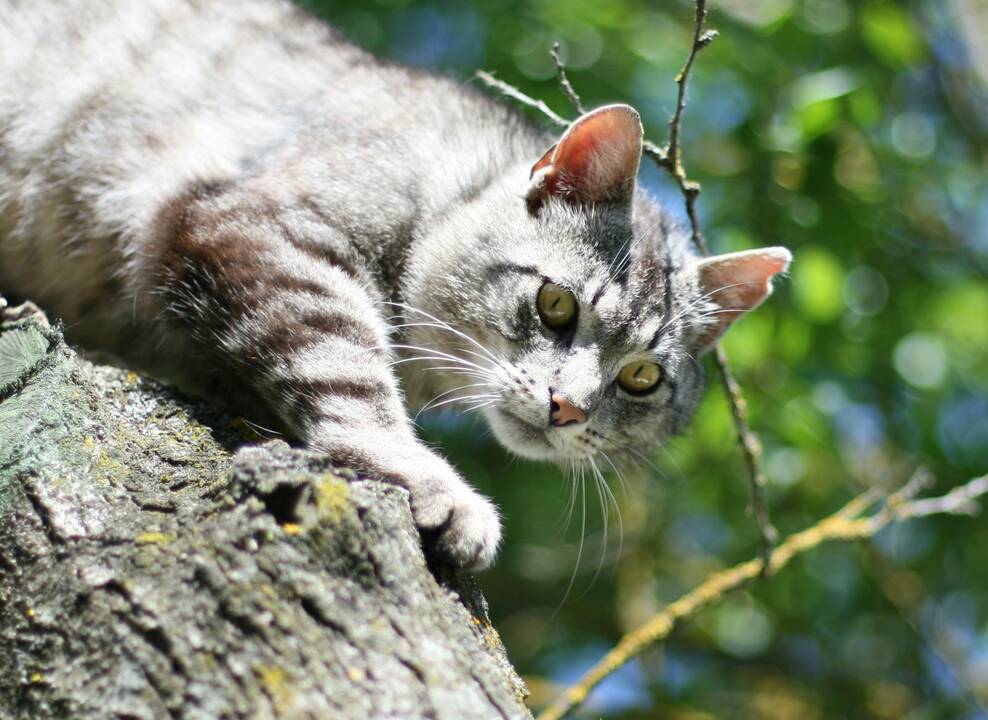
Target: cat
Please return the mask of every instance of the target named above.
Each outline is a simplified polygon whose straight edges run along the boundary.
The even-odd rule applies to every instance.
[[[0,291],[36,303],[64,323],[69,340],[85,348],[112,352],[131,366],[230,407],[360,471],[407,488],[417,527],[432,531],[439,552],[458,566],[482,570],[494,560],[502,532],[495,505],[471,488],[440,454],[417,439],[406,408],[457,402],[480,412],[501,444],[518,455],[570,465],[595,461],[618,464],[684,430],[704,385],[699,358],[741,314],[762,303],[791,259],[786,248],[770,247],[701,259],[692,253],[687,237],[636,184],[642,147],[641,118],[630,105],[608,105],[582,115],[557,139],[494,99],[451,79],[375,58],[287,0],[0,1]]]

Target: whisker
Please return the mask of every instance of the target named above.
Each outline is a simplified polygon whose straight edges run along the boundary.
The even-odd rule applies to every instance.
[[[462,349],[462,351],[485,361],[489,359],[495,363],[497,367],[504,369],[502,365],[501,361],[488,352],[486,355],[467,349]],[[431,327],[446,330],[451,328],[434,323],[404,323],[393,327],[399,328],[406,327]],[[434,352],[440,352],[436,350],[431,350]],[[391,347],[398,347],[396,344]]]
[[[605,499],[604,494],[601,488],[602,484],[606,486],[599,470],[592,456],[588,460],[593,471],[593,476],[594,484],[601,510],[603,525],[603,530],[601,548],[596,568],[589,584],[583,594],[588,593],[595,583],[601,572],[605,561],[608,541],[609,537],[608,532],[608,521],[609,509]]]
[[[498,358],[479,342],[465,333],[446,322],[436,317],[425,311],[403,303],[398,303],[385,301],[385,304],[396,306],[422,315],[439,324],[443,329],[448,330],[476,347],[498,366],[502,366],[502,361]]]
[[[245,424],[251,428],[254,432],[263,437],[265,437],[265,433],[269,433],[266,437],[277,436],[281,437],[282,433],[270,428],[265,427],[241,416],[238,418]]]
[[[572,513],[575,508],[576,494],[576,461],[570,461],[567,466],[563,481],[567,481],[569,485],[569,490],[564,514],[565,516],[565,521],[561,526],[562,534],[564,535],[572,519]]]
[[[452,403],[466,401],[483,399],[481,400],[495,400],[500,398],[498,396],[487,394],[476,394],[462,397],[457,397],[449,398],[441,402],[434,404],[431,409],[435,409]]]
[[[722,286],[709,291],[692,300],[685,306],[674,316],[663,324],[659,331],[662,332],[672,324],[682,318],[688,312],[701,303],[710,298],[717,293],[730,288],[753,284],[753,282],[747,282],[745,283],[735,283]]]
[[[742,314],[746,312],[753,312],[748,310],[742,309],[726,308],[722,308],[717,310],[708,311],[697,316],[697,319],[703,319],[709,317],[715,316],[715,315],[731,313]]]
[[[491,368],[486,368],[463,358],[441,351],[429,348],[424,348],[419,346],[400,344],[393,344],[389,347],[396,349],[412,350],[438,356],[448,360],[470,366],[476,369],[488,372],[492,372]]]
[[[501,384],[501,379],[494,375],[485,371],[475,369],[468,366],[455,366],[442,365],[438,366],[426,366],[425,369],[435,371],[444,370],[450,372],[488,381],[492,385],[496,387]],[[413,361],[419,360],[423,361],[430,360],[436,362],[444,362],[449,361],[445,358],[417,357],[407,358],[391,363],[389,367]]]
[[[618,522],[619,538],[618,548],[616,559],[620,559],[623,551],[623,540],[624,536],[623,519],[620,506],[616,498],[606,482],[605,478],[601,476],[603,486],[613,505]],[[613,469],[616,476],[621,484],[626,499],[628,495],[626,482],[623,473],[607,454],[607,453],[600,449],[600,453]]]
[[[437,395],[419,409],[413,419],[417,420],[418,417],[424,412],[431,408],[433,403],[441,398],[456,392],[473,387],[489,386],[489,383],[483,382],[478,382],[459,386],[441,393]]]

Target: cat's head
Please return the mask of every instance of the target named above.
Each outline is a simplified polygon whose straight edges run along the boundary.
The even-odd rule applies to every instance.
[[[771,294],[771,278],[787,268],[791,258],[787,249],[775,247],[699,259],[690,249],[688,238],[670,222],[658,205],[635,188],[642,147],[642,129],[637,111],[625,105],[611,105],[582,116],[525,172],[507,172],[502,182],[452,216],[432,245],[431,256],[417,262],[418,289],[409,300],[441,323],[409,312],[411,344],[434,351],[437,403],[465,397],[464,405],[479,407],[501,444],[520,455],[565,463],[597,456],[604,465],[646,454],[670,435],[681,431],[695,410],[704,383],[699,359],[735,320]]]

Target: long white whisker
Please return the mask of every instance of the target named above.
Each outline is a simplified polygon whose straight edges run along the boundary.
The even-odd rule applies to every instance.
[[[385,303],[418,313],[441,325],[443,329],[449,330],[459,337],[467,341],[475,346],[497,365],[503,367],[502,361],[498,358],[479,342],[465,333],[446,322],[434,316],[427,312],[403,303],[398,303],[385,301]]]
[[[486,382],[478,382],[459,386],[441,393],[437,395],[419,409],[414,418],[415,420],[424,412],[431,408],[433,403],[444,397],[462,390],[474,387],[489,386],[490,384]]]
[[[469,364],[461,365],[438,365],[426,366],[425,369],[434,371],[445,370],[474,377],[480,379],[486,379],[492,386],[499,386],[503,383],[503,379],[491,372],[483,369],[477,368]],[[417,361],[450,362],[450,358],[442,357],[420,356],[405,358],[390,363],[388,367],[393,367],[408,362]]]
[[[431,409],[436,409],[445,405],[457,402],[464,402],[474,400],[495,400],[500,399],[499,396],[493,395],[489,394],[477,394],[460,397],[455,397],[449,398],[433,405]]]
[[[562,526],[562,531],[564,535],[572,519],[572,513],[575,507],[577,478],[576,477],[576,461],[569,461],[564,478],[568,483],[569,489],[565,511],[565,521]]]
[[[483,354],[467,349],[463,348],[462,351],[473,356],[485,361],[491,360],[496,366],[503,369],[503,364],[489,352]],[[449,330],[452,328],[434,323],[403,323],[403,324],[392,326],[396,328],[409,327],[431,327],[445,330]],[[393,345],[392,347],[398,347]]]
[[[604,482],[601,474],[593,458],[589,456],[588,460],[593,471],[594,486],[597,493],[602,516],[603,526],[603,530],[601,548],[596,569],[585,592],[589,592],[599,576],[602,570],[606,557],[607,546],[609,537],[608,530],[608,521],[609,509],[603,492],[601,487]]]
[[[574,471],[574,483],[578,480],[579,490],[581,497],[581,520],[580,537],[575,564],[562,599],[546,622],[547,624],[553,620],[559,613],[570,595],[575,583],[582,559],[586,526],[586,502],[585,471],[585,465],[580,462],[577,466],[575,462],[575,467],[579,467],[579,476]],[[574,500],[576,494],[574,489]]]
[[[492,370],[460,357],[441,351],[429,348],[424,348],[419,346],[400,344],[393,344],[389,347],[396,349],[402,349],[416,351],[438,356],[451,361],[460,363],[487,372],[492,372]]]
[[[658,467],[648,456],[632,446],[628,445],[624,449],[632,453],[642,461],[647,464],[650,468],[661,476],[662,472]]]
[[[446,370],[452,374],[461,375],[467,379],[476,380],[490,385],[492,389],[500,387],[499,383],[489,377],[473,371],[455,367],[439,367],[431,366],[426,369],[433,370]]]
[[[450,358],[434,356],[417,356],[400,359],[389,363],[388,367],[392,367],[409,362],[420,361],[447,362],[452,362]],[[487,371],[479,370],[468,365],[462,365],[460,366],[434,366],[425,368],[436,370],[440,369],[445,370],[453,369],[460,370],[468,370],[475,373],[483,373],[493,378],[497,379],[495,375]]]
[[[717,293],[730,288],[753,284],[750,282],[746,283],[737,283],[725,285],[706,292],[693,300],[681,309],[681,311],[672,318],[664,323],[659,332],[663,331],[673,323],[677,321],[681,318],[688,312],[702,302],[708,299]]]
[[[628,490],[627,479],[621,467],[602,449],[600,449],[600,453],[610,465],[619,481],[621,485],[622,491],[625,495],[626,499],[629,492]],[[601,447],[604,445],[609,438],[605,438]]]
[[[564,604],[572,588],[582,560],[586,528],[586,491],[585,472],[586,466],[581,465],[580,481],[581,503],[581,520],[580,537],[577,555],[572,575],[563,600]]]
[[[624,241],[612,260],[608,267],[608,276],[619,275],[626,260],[630,258],[632,248],[630,246],[634,238],[630,237]],[[615,272],[615,263],[619,270]],[[624,251],[627,247],[627,252]]]
[[[610,275],[618,276],[625,271],[626,268],[629,267],[632,259],[632,255],[634,248],[634,239],[633,237],[626,241],[627,250],[621,260],[613,271],[608,270]]]
[[[619,503],[603,477],[601,477],[603,486],[613,505],[618,522],[619,536],[619,544],[616,559],[621,557],[623,550],[623,539],[624,535],[623,520]],[[627,488],[623,474],[616,464],[612,460],[603,450],[599,450],[600,454],[611,466],[622,487],[625,497],[627,497]]]

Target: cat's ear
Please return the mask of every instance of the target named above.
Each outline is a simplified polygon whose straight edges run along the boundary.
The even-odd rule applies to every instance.
[[[772,247],[713,256],[700,260],[696,265],[701,295],[705,295],[715,307],[706,311],[698,329],[698,346],[704,350],[712,346],[734,321],[763,302],[772,293],[772,277],[786,271],[792,259],[791,253],[784,247]]]
[[[630,201],[634,189],[642,151],[643,131],[638,111],[628,105],[616,104],[602,107],[583,115],[568,128],[559,141],[536,162],[531,171],[532,184],[526,198],[530,212],[535,214],[550,195],[580,204],[589,204],[606,201]]]

